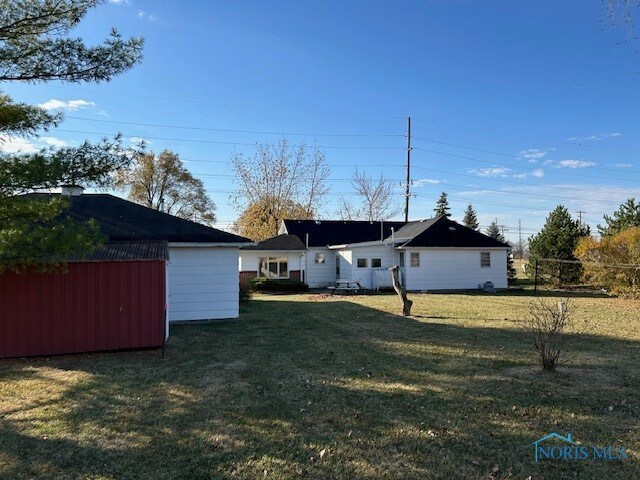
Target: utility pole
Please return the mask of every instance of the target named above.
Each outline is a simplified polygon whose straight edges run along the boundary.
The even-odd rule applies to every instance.
[[[581,229],[583,225],[582,220],[582,214],[587,212],[580,210],[576,212],[579,214],[579,225]]]
[[[521,219],[519,219],[518,221],[518,225],[519,245],[519,255],[521,261],[523,258],[523,251],[522,236],[521,223]]]
[[[404,211],[405,215],[405,222],[409,222],[409,210],[410,188],[410,184],[411,180],[410,171],[411,147],[411,118],[409,115],[408,119],[407,142],[407,164],[406,169],[407,169],[405,197],[405,207]]]

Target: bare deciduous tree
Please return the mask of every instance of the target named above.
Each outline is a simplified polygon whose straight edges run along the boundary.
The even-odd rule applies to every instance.
[[[253,230],[261,231],[260,223],[265,222],[265,231],[271,231],[273,224],[278,224],[288,212],[295,211],[300,219],[312,219],[323,205],[328,191],[327,180],[329,173],[324,154],[317,148],[310,148],[303,144],[291,147],[286,139],[281,139],[276,145],[258,144],[256,152],[253,156],[246,156],[242,153],[234,153],[231,158],[238,187],[232,199],[238,210],[243,211],[236,226],[242,230],[244,224],[250,225]],[[254,212],[261,212],[261,218],[254,218]],[[265,211],[270,212],[268,218],[264,216]],[[269,207],[266,211],[264,205]]]
[[[393,194],[393,184],[388,180],[384,179],[381,175],[379,180],[375,180],[364,172],[356,170],[352,178],[351,183],[356,193],[360,199],[359,205],[354,205],[354,203],[342,197],[340,201],[340,208],[339,215],[345,220],[364,220],[375,221],[387,219],[401,212],[402,208],[395,200]]]
[[[129,168],[120,172],[117,178],[117,187],[128,190],[128,198],[137,203],[183,218],[208,224],[212,224],[216,221],[215,212],[216,206],[206,193],[203,182],[194,176],[186,169],[176,153],[166,150],[156,156],[152,153],[141,155],[135,160]]]

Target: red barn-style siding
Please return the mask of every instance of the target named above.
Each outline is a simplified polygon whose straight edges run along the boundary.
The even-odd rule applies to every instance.
[[[67,272],[43,273],[31,271],[18,275],[10,272],[0,275],[0,358],[49,355],[99,351],[155,347],[163,345],[166,295],[166,263],[162,261],[95,261],[68,264]]]

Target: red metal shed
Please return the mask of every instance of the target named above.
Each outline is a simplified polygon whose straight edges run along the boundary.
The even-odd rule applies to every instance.
[[[66,272],[43,273],[33,270],[20,274],[8,272],[0,276],[0,358],[47,355],[154,347],[162,346],[165,338],[166,266],[168,251],[167,242],[110,242],[81,259],[70,259]]]

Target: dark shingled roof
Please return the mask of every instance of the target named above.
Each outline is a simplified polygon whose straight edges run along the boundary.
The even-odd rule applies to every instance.
[[[303,244],[306,244],[306,237],[308,233],[309,247],[323,247],[329,245],[338,245],[380,240],[391,235],[391,229],[399,230],[405,223],[389,221],[382,222],[318,220],[283,220],[283,226],[285,230],[280,232],[297,236]]]
[[[251,243],[249,239],[148,208],[109,194],[84,194],[79,196],[68,197],[70,205],[64,214],[75,220],[82,221],[94,219],[102,232],[111,241],[151,241],[156,240],[172,242],[199,243]],[[46,199],[59,197],[59,194],[51,194],[36,193],[25,195],[26,198]]]
[[[85,254],[71,255],[65,260],[68,262],[103,262],[126,261],[165,261],[169,259],[168,250],[168,245],[166,241],[142,241],[138,242],[108,242],[91,252]]]
[[[297,236],[293,235],[282,234],[259,242],[254,246],[250,246],[242,247],[242,250],[294,250],[292,251],[306,250],[305,246]]]
[[[405,246],[408,247],[466,247],[489,248],[493,247],[502,248],[510,248],[508,244],[499,241],[482,233],[460,224],[445,217],[440,217],[435,219],[430,219],[422,221],[410,222],[400,229],[394,235],[396,239],[407,238],[412,238]]]

